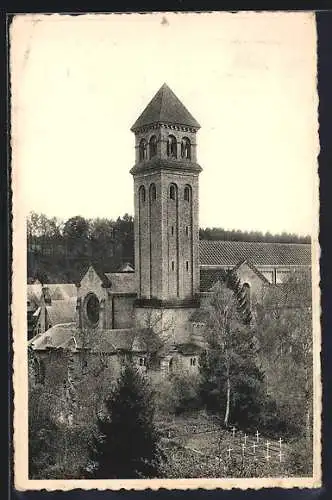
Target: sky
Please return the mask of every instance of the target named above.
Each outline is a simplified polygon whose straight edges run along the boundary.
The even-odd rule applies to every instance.
[[[68,16],[64,15],[18,15],[11,27],[11,70],[13,178],[18,190],[21,213],[25,215],[31,210],[66,219],[72,216],[116,218],[126,213],[133,214],[133,179],[129,172],[134,163],[134,135],[129,129],[162,84],[166,82],[201,125],[197,139],[198,162],[203,168],[200,178],[200,226],[306,234],[311,233],[317,218],[317,157],[318,153],[316,75],[316,35],[313,13],[240,13],[180,14],[172,13]]]

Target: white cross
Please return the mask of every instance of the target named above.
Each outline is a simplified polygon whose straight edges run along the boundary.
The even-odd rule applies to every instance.
[[[281,446],[282,440],[283,439],[279,438],[279,444],[281,450]]]
[[[242,456],[246,455],[245,454],[245,444],[242,444]]]
[[[231,455],[231,451],[234,451],[229,447],[227,451],[228,453],[228,457],[229,459]]]
[[[235,437],[236,428],[233,426],[232,430],[231,428],[232,432],[233,438]]]
[[[247,438],[247,434],[244,434],[244,443],[246,446]]]
[[[257,429],[256,434],[256,439],[258,443],[259,441],[259,435],[260,435]]]
[[[254,455],[255,454],[255,450],[257,446],[255,442],[252,446],[253,450]]]
[[[282,455],[283,457],[282,452],[280,448],[279,457],[280,463],[282,460]]]

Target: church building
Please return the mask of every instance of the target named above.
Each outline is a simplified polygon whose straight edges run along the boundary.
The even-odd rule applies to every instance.
[[[69,347],[75,350],[87,348],[82,339],[87,337],[89,348],[107,352],[111,356],[119,356],[129,351],[136,356],[138,365],[144,369],[148,347],[144,333],[153,328],[160,338],[157,367],[161,371],[180,369],[196,370],[200,351],[204,345],[204,323],[201,318],[214,286],[221,280],[225,269],[235,269],[248,296],[258,301],[264,287],[275,286],[282,282],[292,270],[311,267],[310,244],[253,243],[199,240],[199,177],[202,169],[197,160],[197,134],[201,126],[165,83],[150,102],[131,128],[135,138],[135,163],[130,172],[133,177],[134,195],[135,266],[126,265],[116,273],[101,272],[91,266],[77,285],[76,322],[54,325],[44,333],[33,338],[30,342],[32,349],[45,354],[50,348]]]

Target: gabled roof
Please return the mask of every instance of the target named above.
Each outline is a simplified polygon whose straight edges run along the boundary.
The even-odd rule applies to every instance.
[[[152,99],[139,117],[131,128],[132,132],[142,127],[156,123],[162,123],[183,125],[197,129],[199,129],[200,125],[168,86],[165,82]]]
[[[255,266],[265,265],[272,266],[304,265],[311,266],[311,244],[305,244],[249,242],[224,241],[200,240],[200,265],[223,266],[233,267],[245,260],[249,261]]]
[[[69,323],[65,324],[60,324],[52,327],[48,330],[42,334],[38,334],[29,341],[27,344],[36,350],[45,350],[48,348],[54,348],[65,347],[73,338],[79,338],[79,331],[77,328],[75,323]]]
[[[249,261],[246,259],[241,262],[240,262],[231,270],[236,271],[244,265],[247,265],[265,284],[270,285],[270,283],[266,277]]]

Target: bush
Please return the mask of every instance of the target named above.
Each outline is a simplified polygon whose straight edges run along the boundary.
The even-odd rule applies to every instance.
[[[159,412],[163,414],[169,414],[178,415],[188,411],[196,410],[201,406],[198,393],[199,379],[197,376],[184,372],[185,373],[172,375],[168,378],[160,380],[156,387],[156,404]]]

